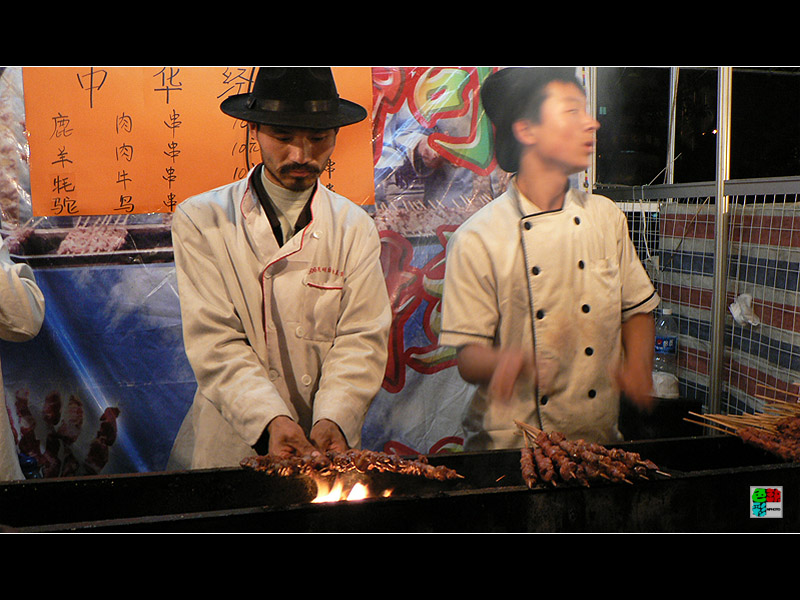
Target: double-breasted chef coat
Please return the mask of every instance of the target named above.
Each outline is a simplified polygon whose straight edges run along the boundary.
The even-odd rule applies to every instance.
[[[513,180],[507,192],[488,204],[461,225],[448,242],[440,344],[457,347],[472,344],[527,350],[534,354],[539,383],[518,382],[510,406],[487,402],[486,386],[478,386],[465,415],[465,449],[517,448],[524,443],[514,420],[563,433],[569,438],[607,443],[618,439],[619,394],[612,373],[622,360],[621,323],[634,314],[652,312],[660,300],[631,243],[625,216],[611,200],[570,188],[561,209],[543,212],[520,194]]]
[[[172,232],[186,353],[199,385],[193,403],[175,442],[170,465],[195,468],[233,466],[254,453],[253,447],[270,421],[281,414],[291,417],[308,433],[315,422],[326,417],[339,425],[351,447],[358,447],[367,408],[379,389],[385,372],[391,312],[380,260],[380,241],[374,222],[364,209],[318,184],[311,201],[311,222],[280,247],[250,182],[253,170],[247,178],[181,202],[174,213]]]
[[[4,241],[0,240],[0,339],[13,342],[27,341],[37,335],[43,323],[45,307],[45,299],[35,280],[33,270],[25,263],[15,263],[11,260],[8,249]],[[1,376],[0,379],[0,434],[0,481],[24,479],[24,475],[21,469],[15,441],[5,401]]]

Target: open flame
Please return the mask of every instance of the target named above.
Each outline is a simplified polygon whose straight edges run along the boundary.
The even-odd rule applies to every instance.
[[[373,496],[366,485],[358,482],[347,488],[341,478],[337,478],[332,485],[328,481],[317,480],[317,486],[318,490],[317,495],[312,501],[314,503],[319,503],[345,501],[353,501],[362,500]],[[379,496],[386,497],[391,495],[391,490],[386,490]]]

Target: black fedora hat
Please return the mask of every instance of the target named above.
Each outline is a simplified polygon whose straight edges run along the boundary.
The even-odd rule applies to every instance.
[[[545,86],[552,81],[573,82],[580,85],[575,75],[575,67],[507,67],[496,71],[485,80],[480,89],[480,98],[487,115],[495,126],[495,156],[500,167],[510,173],[518,172],[521,147],[512,130],[513,123],[522,117],[537,95],[542,94]]]
[[[260,67],[250,93],[229,96],[220,105],[221,110],[227,115],[250,122],[277,126],[300,127],[314,129],[329,129],[353,124],[366,118],[368,112],[362,106],[339,97],[331,69],[327,67]]]

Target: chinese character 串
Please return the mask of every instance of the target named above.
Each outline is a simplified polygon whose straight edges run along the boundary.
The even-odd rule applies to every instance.
[[[168,120],[165,120],[164,123],[168,129],[172,131],[173,138],[175,134],[175,130],[181,127],[182,123],[180,119],[180,114],[173,110],[171,114],[168,116]]]
[[[164,153],[167,157],[171,158],[173,162],[180,154],[179,144],[176,142],[172,142],[167,145],[167,150],[164,151]]]
[[[169,193],[166,200],[162,203],[171,211],[174,211],[175,207],[177,204],[177,202],[175,194],[171,193]]]

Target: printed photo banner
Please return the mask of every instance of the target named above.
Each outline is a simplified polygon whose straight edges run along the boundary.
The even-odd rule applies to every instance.
[[[245,124],[222,113],[219,106],[226,96],[248,91],[254,67],[27,67],[23,69],[25,94],[26,126],[29,133],[32,210],[35,217],[139,214],[172,212],[178,203],[190,196],[241,178],[250,166],[259,162],[257,145],[248,138]],[[340,130],[336,151],[321,181],[333,190],[364,206],[375,202],[370,119]],[[369,67],[334,67],[339,94],[366,107],[369,113],[372,105],[372,81]]]

